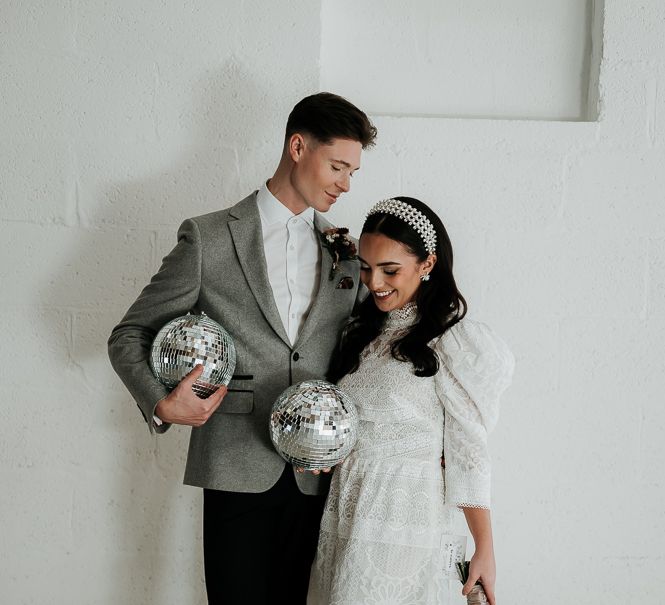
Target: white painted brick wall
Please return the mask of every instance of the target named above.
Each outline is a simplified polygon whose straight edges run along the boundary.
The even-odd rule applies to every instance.
[[[12,2],[0,12],[0,200],[2,345],[0,359],[4,392],[0,418],[0,604],[203,603],[200,491],[181,485],[188,433],[179,427],[160,439],[149,436],[134,404],[108,365],[105,344],[109,332],[175,241],[175,230],[182,218],[232,204],[264,179],[277,161],[285,118],[294,102],[319,86],[320,6],[319,2],[184,2],[166,9],[160,3]],[[379,146],[365,156],[351,193],[334,210],[333,219],[357,230],[370,203],[399,192],[420,197],[439,211],[453,238],[458,276],[474,315],[492,324],[510,343],[518,358],[517,372],[491,445],[495,460],[494,509],[500,603],[516,605],[537,600],[545,605],[575,602],[621,604],[661,601],[664,593],[665,469],[665,311],[665,3],[606,0],[600,87],[601,118],[597,123],[403,118],[379,117]]]

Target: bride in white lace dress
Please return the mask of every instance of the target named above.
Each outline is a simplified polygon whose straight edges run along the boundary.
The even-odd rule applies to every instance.
[[[442,604],[453,602],[442,542],[451,531],[454,511],[463,509],[476,545],[465,595],[478,578],[483,583],[490,603],[494,603],[494,561],[490,515],[490,466],[486,437],[497,421],[499,396],[510,383],[514,361],[505,344],[484,324],[465,319],[466,303],[456,287],[452,273],[452,247],[442,222],[424,203],[403,197],[381,202],[371,210],[363,228],[359,251],[363,281],[371,293],[344,334],[330,374],[355,400],[360,418],[358,442],[352,454],[335,469],[322,521],[316,558],[311,570],[309,605]]]

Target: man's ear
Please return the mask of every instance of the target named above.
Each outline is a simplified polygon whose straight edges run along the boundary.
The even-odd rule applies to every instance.
[[[306,143],[305,139],[303,135],[299,133],[294,133],[290,138],[288,142],[288,151],[291,158],[294,163],[298,163],[302,158]]]

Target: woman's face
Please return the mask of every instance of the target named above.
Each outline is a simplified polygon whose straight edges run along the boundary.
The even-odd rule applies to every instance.
[[[361,280],[369,290],[374,299],[377,308],[385,312],[400,308],[414,300],[418,289],[421,285],[421,275],[430,272],[436,260],[435,255],[430,255],[423,263],[401,243],[382,234],[374,233],[366,233],[361,236],[359,244],[359,256],[361,263]]]

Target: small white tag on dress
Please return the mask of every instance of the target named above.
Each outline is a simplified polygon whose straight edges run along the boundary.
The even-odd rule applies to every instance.
[[[444,572],[457,578],[456,563],[465,561],[466,551],[467,537],[462,535],[448,535],[444,534],[441,538],[441,550],[443,554],[444,566]]]

